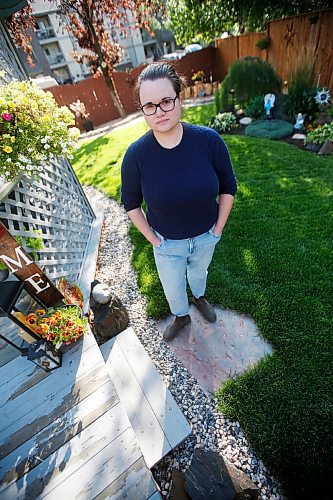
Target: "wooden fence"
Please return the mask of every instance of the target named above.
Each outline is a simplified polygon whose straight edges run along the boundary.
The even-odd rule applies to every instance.
[[[70,84],[62,85],[48,89],[54,96],[58,104],[68,106],[73,102],[79,99],[85,104],[87,110],[90,114],[90,120],[96,126],[120,117],[113,103],[107,86],[103,77],[96,79],[92,77],[84,80],[76,84]],[[179,72],[185,76],[189,85],[193,85],[191,78],[193,74],[199,70],[204,71],[207,82],[213,82],[219,80],[218,61],[218,55],[216,47],[210,47],[184,56],[181,60],[173,63]],[[114,72],[114,79],[116,88],[127,115],[137,110],[137,106],[134,94],[134,87],[136,79],[145,66],[145,64],[127,72]],[[82,131],[83,127],[81,120],[77,120],[77,125]]]
[[[333,94],[333,9],[320,11],[271,21],[268,24],[267,32],[253,33],[222,39],[215,40],[219,59],[219,76],[220,82],[224,79],[228,71],[229,66],[237,59],[247,56],[257,56],[269,62],[287,85],[297,67],[306,64],[315,66],[316,83],[329,88]],[[260,39],[268,36],[272,39],[268,49],[260,50],[256,48],[256,42]]]

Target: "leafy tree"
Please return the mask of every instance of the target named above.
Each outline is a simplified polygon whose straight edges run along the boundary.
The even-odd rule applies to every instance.
[[[313,0],[268,0],[264,2],[257,0],[169,0],[167,4],[167,13],[177,41],[184,44],[202,40],[208,43],[222,32],[232,30],[240,33],[265,29],[267,21],[297,14],[304,13],[333,6],[333,0],[322,0],[318,2]]]
[[[129,16],[133,18],[137,27],[144,27],[151,32],[148,22],[151,16],[164,11],[163,0],[152,1],[144,0],[57,0],[58,14],[63,25],[68,32],[74,36],[82,52],[74,52],[74,56],[78,62],[89,61],[92,73],[97,77],[102,74],[110,90],[111,97],[120,116],[125,116],[125,112],[115,86],[113,78],[114,66],[120,62],[122,50],[115,40],[115,29],[128,33]],[[8,27],[16,43],[26,51],[31,63],[31,36],[26,32],[30,28],[35,29],[35,21],[32,15],[31,5],[10,17],[7,22]],[[111,27],[111,37],[107,30],[107,22]],[[29,0],[31,4],[33,0]]]

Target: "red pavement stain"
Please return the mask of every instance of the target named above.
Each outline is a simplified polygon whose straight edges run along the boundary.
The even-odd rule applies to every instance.
[[[272,347],[265,341],[251,318],[231,311],[215,308],[218,320],[213,324],[205,321],[195,307],[190,305],[191,323],[185,327],[181,333],[168,344],[170,349],[182,362],[187,369],[197,380],[202,389],[208,393],[214,393],[226,380],[247,370],[263,357],[272,353]],[[169,317],[157,323],[157,328],[161,335],[173,317]]]

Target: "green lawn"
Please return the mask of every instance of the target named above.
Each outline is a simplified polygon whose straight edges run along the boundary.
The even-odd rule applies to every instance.
[[[230,417],[239,420],[253,448],[284,486],[289,498],[329,498],[333,455],[333,356],[331,322],[332,239],[332,184],[333,158],[316,156],[285,143],[247,137],[225,135],[224,139],[228,145],[238,180],[239,188],[233,211],[221,242],[217,247],[208,278],[208,298],[214,303],[252,316],[266,339],[274,345],[274,354],[260,363],[247,374],[230,381],[221,388],[217,395],[221,410]],[[84,144],[75,157],[74,166],[81,182],[94,185],[119,200],[119,172],[122,156],[128,144],[146,130],[141,123]],[[133,260],[141,290],[147,297],[149,314],[158,319],[169,311],[154,267],[152,248],[133,227],[131,233],[135,248]],[[213,106],[188,109],[186,119],[206,124],[213,112]]]

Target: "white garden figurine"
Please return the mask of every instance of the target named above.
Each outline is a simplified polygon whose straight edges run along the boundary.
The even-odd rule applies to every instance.
[[[275,99],[275,95],[271,93],[269,93],[264,96],[264,107],[267,115],[270,116],[271,114],[271,108],[274,107]]]
[[[296,122],[294,126],[294,129],[302,129],[304,126],[304,121],[305,115],[301,114],[303,113],[298,113],[296,117]]]

